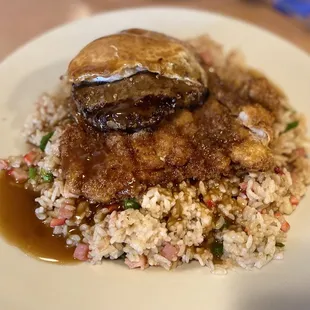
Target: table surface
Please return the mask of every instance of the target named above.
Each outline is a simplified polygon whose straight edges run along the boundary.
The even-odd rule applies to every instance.
[[[257,0],[246,1],[238,0],[176,0],[172,1],[152,0],[9,0],[0,0],[0,36],[1,40],[0,49],[0,60],[20,46],[34,37],[58,25],[91,15],[96,13],[115,9],[141,6],[160,5],[173,5],[196,8],[218,12],[248,21],[267,29],[285,38],[306,51],[310,54],[310,33],[299,21],[292,19],[277,12],[261,2]]]

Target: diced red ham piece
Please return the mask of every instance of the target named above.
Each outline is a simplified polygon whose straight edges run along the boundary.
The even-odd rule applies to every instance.
[[[292,195],[290,198],[290,203],[293,205],[297,206],[299,203],[299,199],[296,197]]]
[[[76,247],[76,248],[73,255],[74,258],[79,260],[82,261],[87,261],[88,259],[89,245],[83,243],[79,243]]]
[[[66,220],[65,218],[61,218],[57,219],[52,219],[50,223],[50,227],[54,227],[64,225]]]
[[[290,224],[286,221],[282,223],[281,226],[281,230],[284,232],[288,232],[290,228]]]
[[[211,209],[215,207],[215,202],[214,202],[211,200],[206,200],[204,201],[207,206],[207,207]]]
[[[277,213],[276,211],[275,216],[279,221],[281,224],[281,230],[284,232],[288,232],[290,228],[290,224],[286,221],[282,213],[278,212]]]
[[[113,213],[111,212],[115,211],[119,209],[119,205],[117,204],[112,204],[105,207],[108,209],[109,213]]]
[[[30,152],[25,155],[24,154],[24,159],[25,163],[29,166],[34,165],[36,164],[38,156],[38,153],[34,151],[30,151]]]
[[[148,266],[147,258],[143,255],[141,257],[140,255],[139,261],[135,262],[130,261],[127,257],[125,260],[125,264],[131,269],[140,268],[143,270],[147,268]]]
[[[15,180],[17,183],[21,183],[25,182],[28,178],[28,175],[26,171],[20,168],[13,168],[9,170],[8,171],[8,175],[15,179]]]
[[[276,218],[280,220],[283,216],[281,212],[280,214],[279,210],[278,212],[274,212],[276,213],[274,214]]]
[[[170,243],[166,243],[162,249],[160,254],[170,261],[175,261],[177,258],[177,254],[179,250],[176,246],[171,245]]]
[[[73,215],[73,211],[68,209],[68,208],[65,207],[67,206],[63,206],[59,208],[59,210],[58,215],[60,219],[70,219]]]
[[[5,170],[9,169],[9,165],[8,161],[1,159],[0,160],[0,172],[1,170]]]

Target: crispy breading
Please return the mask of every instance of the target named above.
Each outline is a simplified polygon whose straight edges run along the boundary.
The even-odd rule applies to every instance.
[[[233,115],[228,108],[211,97],[202,107],[193,111],[180,111],[155,129],[149,130],[144,130],[134,133],[114,132],[106,133],[98,132],[92,127],[79,124],[70,124],[61,138],[61,154],[63,171],[66,182],[66,190],[99,202],[106,203],[141,194],[146,187],[160,184],[177,183],[187,179],[199,180],[214,179],[232,173],[234,165],[253,171],[269,169],[272,163],[271,153],[267,145],[258,140],[248,128],[244,127],[238,118]]]

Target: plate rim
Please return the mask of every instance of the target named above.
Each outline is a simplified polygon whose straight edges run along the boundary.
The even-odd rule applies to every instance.
[[[248,21],[232,16],[218,12],[212,11],[206,9],[188,8],[183,6],[159,5],[150,6],[137,6],[128,8],[107,10],[108,11],[103,11],[71,21],[59,24],[31,38],[17,47],[13,50],[0,61],[0,68],[8,62],[14,57],[21,53],[29,47],[29,45],[36,44],[46,36],[53,35],[59,31],[64,28],[71,27],[75,27],[81,23],[87,22],[87,20],[95,19],[105,15],[112,15],[122,13],[132,13],[142,11],[158,11],[163,10],[184,12],[204,14],[212,16],[216,18],[223,19],[228,19],[238,24],[241,24],[245,26],[250,26],[251,28],[261,32],[271,37],[274,39],[278,40],[296,50],[296,52],[301,53],[305,56],[310,60],[310,53],[291,42],[287,39],[267,29]]]

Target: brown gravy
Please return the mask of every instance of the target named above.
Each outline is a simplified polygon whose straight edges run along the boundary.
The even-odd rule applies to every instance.
[[[73,259],[73,253],[74,249],[66,247],[65,239],[61,237],[56,237],[52,235],[52,230],[35,217],[35,204],[34,200],[37,195],[33,192],[25,190],[23,186],[14,183],[11,178],[0,172],[0,233],[5,239],[9,243],[19,248],[28,255],[43,261],[60,264],[78,262]]]

